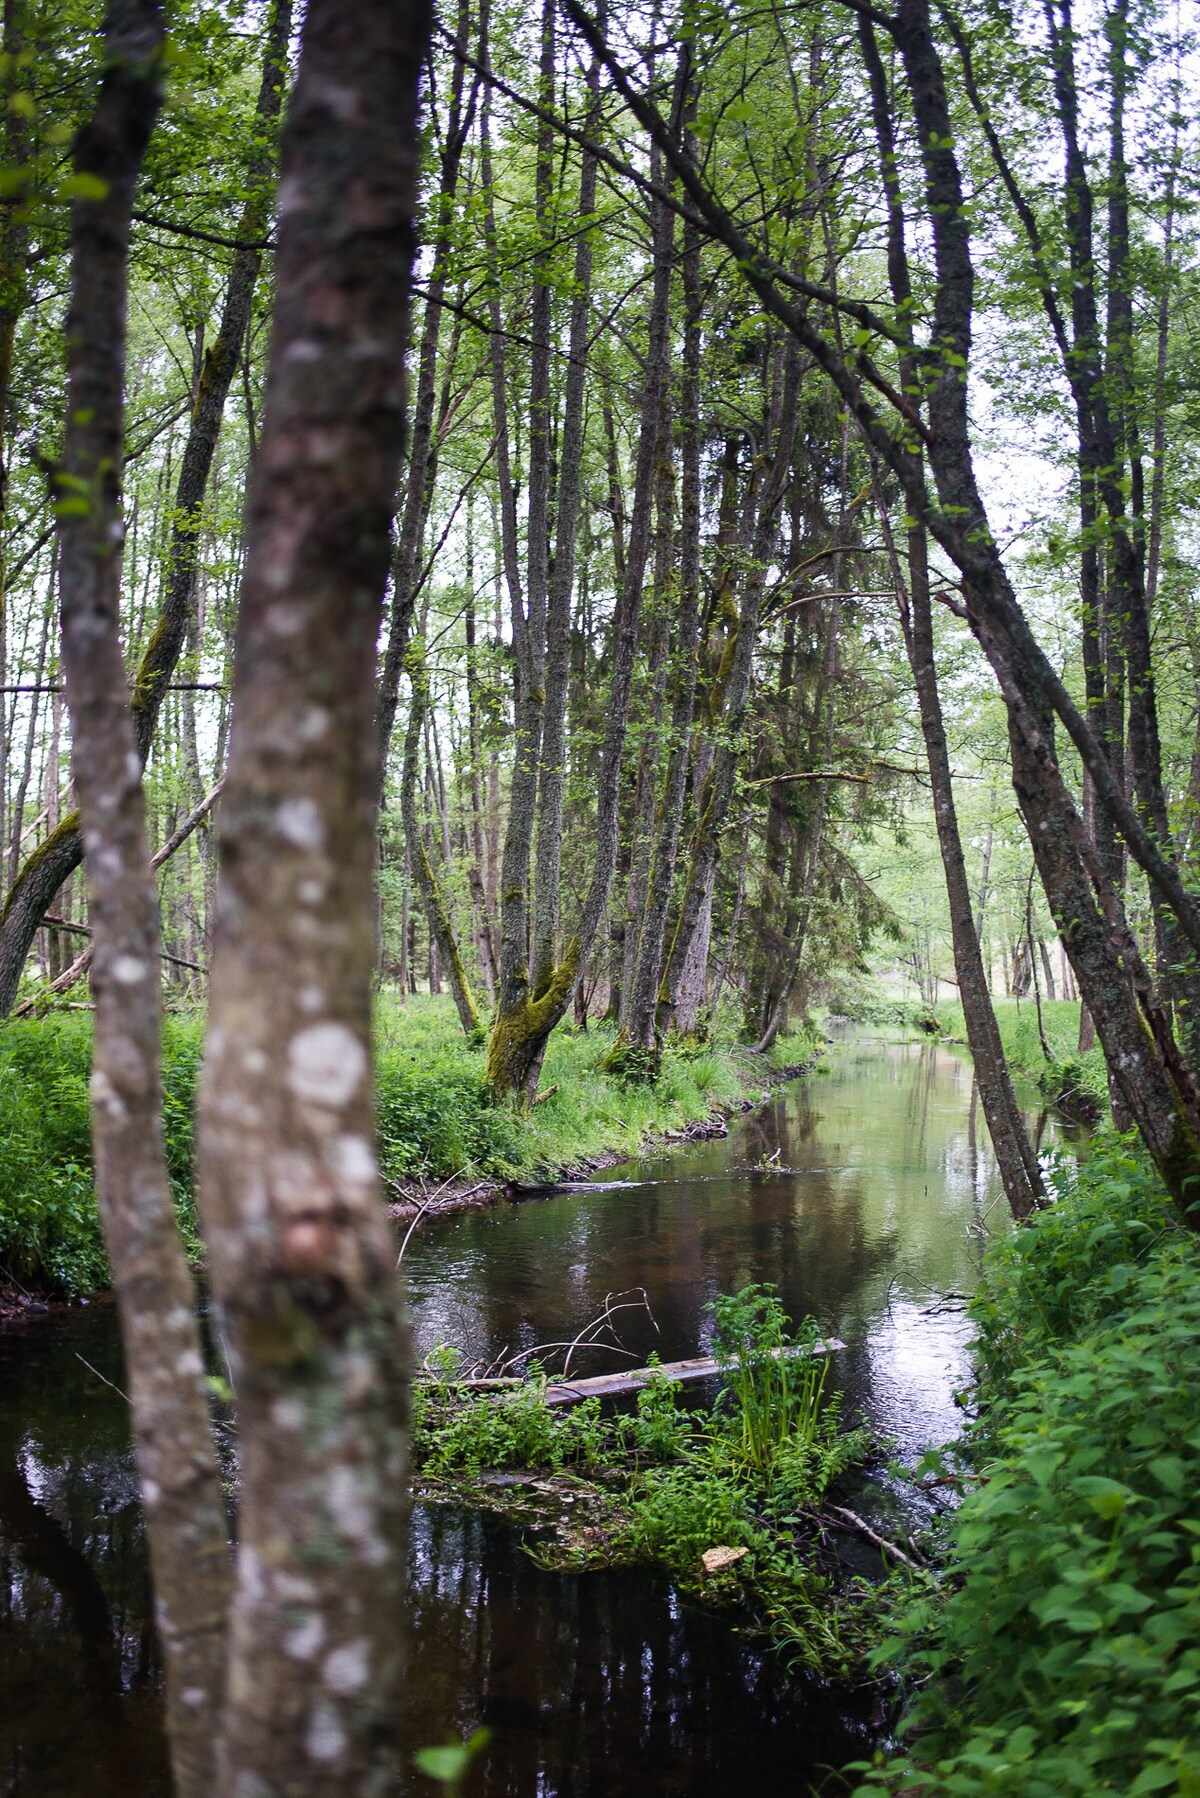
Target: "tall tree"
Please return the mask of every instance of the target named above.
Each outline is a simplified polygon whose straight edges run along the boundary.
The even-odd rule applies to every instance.
[[[200,1106],[200,1199],[214,1286],[230,1348],[242,1433],[239,1533],[219,1782],[224,1794],[376,1794],[392,1787],[400,1677],[405,1471],[404,1342],[392,1239],[380,1198],[373,1139],[370,1008],[375,936],[373,878],[378,760],[376,662],[404,420],[402,364],[413,259],[418,170],[417,96],[432,20],[422,0],[310,0],[283,143],[275,309],[261,441],[249,492],[247,560],[238,630],[207,1050]]]
[[[157,0],[111,0],[103,35],[103,72],[95,108],[75,141],[74,168],[82,195],[73,204],[66,433],[54,481],[59,519],[62,652],[72,729],[72,760],[87,847],[95,953],[96,1019],[92,1084],[96,1185],[120,1315],[156,1599],[156,1617],[167,1669],[168,1725],[178,1798],[197,1798],[212,1786],[214,1719],[220,1707],[228,1573],[224,1505],[207,1412],[194,1291],[175,1217],[162,1137],[157,897],[146,836],[144,799],[120,638],[121,502],[128,249],[134,186],[159,105],[164,22]]]
[[[254,118],[255,148],[249,175],[250,194],[239,217],[217,334],[204,356],[192,402],[190,426],[176,490],[159,614],[138,668],[133,697],[137,751],[144,767],[168,687],[173,679],[193,620],[204,502],[226,403],[242,355],[271,207],[275,127],[283,100],[292,14],[291,0],[273,0],[265,39],[262,77]],[[57,891],[82,860],[85,845],[77,813],[70,812],[32,852],[13,880],[0,917],[0,1017],[11,1011],[31,943]]]

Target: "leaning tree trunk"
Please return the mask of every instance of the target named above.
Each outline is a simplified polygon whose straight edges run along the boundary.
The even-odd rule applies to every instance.
[[[113,0],[104,28],[105,69],[95,110],[76,140],[74,168],[104,195],[75,201],[72,212],[67,425],[55,486],[59,514],[62,657],[71,722],[73,767],[88,855],[96,1004],[92,1090],[96,1189],[118,1305],[167,1688],[167,1721],[177,1798],[202,1798],[212,1785],[213,1721],[220,1703],[228,1566],[223,1499],[208,1415],[193,1286],[174,1212],[162,1135],[158,909],[146,831],[144,797],[120,639],[121,508],[128,243],[135,183],[159,104],[163,25],[157,0]]]
[[[1006,1196],[1014,1216],[1022,1220],[1040,1204],[1044,1191],[1039,1166],[1017,1105],[992,1004],[979,939],[987,877],[985,866],[976,924],[958,825],[934,650],[927,535],[921,524],[911,522],[907,535],[909,581],[906,594],[887,514],[881,503],[879,514],[897,593],[907,654],[915,685],[930,775],[936,826],[947,891],[956,974],[980,1096]],[[869,78],[882,181],[887,206],[889,279],[899,318],[911,317],[911,282],[905,242],[904,217],[885,71],[870,20],[861,18],[858,34]],[[916,373],[911,338],[902,359],[902,381],[912,385]]]
[[[394,1255],[375,1166],[369,1000],[374,962],[375,668],[404,421],[402,359],[413,257],[419,150],[416,93],[430,28],[429,7],[383,0],[309,0],[296,88],[283,137],[277,295],[260,452],[251,481],[212,971],[209,1038],[199,1111],[200,1193],[214,1292],[229,1345],[242,1440],[239,1534],[219,1777],[223,1798],[375,1795],[393,1789],[401,1672],[405,1466],[404,1342]]]

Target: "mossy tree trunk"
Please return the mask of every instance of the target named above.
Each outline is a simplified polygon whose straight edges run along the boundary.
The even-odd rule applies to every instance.
[[[533,289],[527,537],[524,588],[518,570],[515,503],[506,454],[497,454],[503,545],[516,665],[514,762],[501,874],[498,988],[488,1052],[488,1081],[496,1096],[526,1104],[534,1098],[549,1034],[568,1009],[605,914],[617,850],[617,805],[643,582],[648,554],[654,443],[666,369],[666,330],[670,289],[670,215],[656,206],[650,342],[630,537],[612,633],[611,683],[602,754],[592,875],[578,923],[561,945],[560,893],[571,623],[576,541],[582,484],[584,398],[590,311],[592,249],[587,230],[577,238],[556,500],[553,569],[549,557],[551,442],[550,338],[552,323],[549,251],[540,254]],[[535,192],[539,231],[549,243],[553,136],[544,126],[539,132]],[[497,299],[492,300],[493,409],[499,450],[507,435],[503,347]],[[555,78],[554,4],[548,0],[543,15],[540,90],[543,106],[553,102]],[[589,152],[580,161],[580,216],[589,219],[595,208],[596,160]],[[598,61],[589,73],[589,119],[598,116]]]

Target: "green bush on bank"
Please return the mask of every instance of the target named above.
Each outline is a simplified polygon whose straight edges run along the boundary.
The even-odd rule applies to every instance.
[[[886,1654],[915,1693],[904,1721],[910,1749],[873,1774],[867,1789],[1054,1798],[1063,1793],[1200,1794],[1200,1244],[1177,1224],[1142,1160],[1120,1138],[1106,1137],[1053,1210],[994,1249],[976,1317],[983,1408],[966,1450],[975,1483],[949,1526],[944,1584],[910,1605]]]
[[[1108,1080],[1103,1055],[1098,1045],[1081,1056],[1078,1051],[1080,1006],[1076,1001],[1043,1001],[1041,1031],[1034,999],[997,1001],[994,1006],[1006,1059],[1013,1072],[1037,1085],[1046,1100],[1088,1120],[1103,1118],[1108,1109]],[[957,1041],[967,1040],[961,1003],[956,1001],[938,1006],[938,1020],[943,1034]],[[1042,1031],[1051,1055],[1047,1058],[1042,1042]]]
[[[751,1080],[761,1082],[761,1064],[722,1044],[668,1047],[657,1082],[644,1086],[620,1082],[602,1069],[614,1037],[601,1025],[581,1034],[562,1027],[551,1039],[541,1082],[547,1097],[524,1119],[492,1104],[484,1081],[485,1052],[464,1040],[450,1001],[417,997],[403,1005],[385,993],[377,1010],[377,1111],[381,1168],[389,1181],[552,1177],[562,1168],[602,1155],[636,1155],[651,1134],[678,1129],[738,1100]],[[67,1296],[103,1286],[107,1272],[92,1187],[88,1088],[92,1020],[85,1014],[61,1013],[0,1025],[0,1280]],[[168,1163],[180,1219],[192,1253],[200,1251],[192,1202],[193,1123],[204,1027],[198,1014],[173,1014],[164,1021],[164,1126]]]

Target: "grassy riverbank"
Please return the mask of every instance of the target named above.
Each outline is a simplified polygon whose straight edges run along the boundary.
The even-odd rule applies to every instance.
[[[1200,1793],[1200,1261],[1200,1241],[1178,1224],[1145,1160],[1118,1138],[1100,1137],[1052,1210],[993,1247],[975,1312],[979,1410],[964,1445],[930,1464],[933,1478],[957,1484],[964,1502],[944,1528],[942,1582],[912,1595],[881,1658],[907,1687],[906,1752],[888,1758],[858,1790],[1054,1798],[1067,1794]]]
[[[1098,1046],[1081,1056],[1078,1051],[1080,1008],[1078,1001],[1044,1001],[1041,1008],[1041,1029],[1033,999],[995,1001],[995,1010],[1006,1057],[1012,1071],[1036,1085],[1048,1102],[1085,1121],[1094,1121],[1104,1116],[1108,1108],[1107,1077],[1102,1053]],[[938,1004],[937,1019],[942,1035],[956,1042],[965,1042],[966,1034],[961,1003],[955,1001]]]
[[[602,1025],[580,1033],[561,1027],[551,1040],[542,1080],[543,1100],[524,1119],[491,1104],[484,1082],[484,1053],[464,1042],[450,1001],[417,997],[402,1005],[385,993],[377,1009],[377,1104],[381,1166],[393,1188],[450,1182],[533,1181],[555,1177],[562,1171],[625,1156],[762,1095],[772,1064],[728,1043],[666,1050],[660,1079],[652,1086],[623,1083],[602,1068],[613,1034]],[[65,1297],[97,1289],[105,1284],[106,1269],[92,1190],[88,1088],[91,1018],[74,1012],[0,1026],[0,1283]],[[194,1104],[203,1042],[203,1018],[184,1014],[167,1018],[164,1039],[164,1115],[168,1162],[181,1220],[193,1250],[198,1250],[191,1196]],[[800,1060],[813,1052],[813,1042],[792,1037],[777,1059]]]

